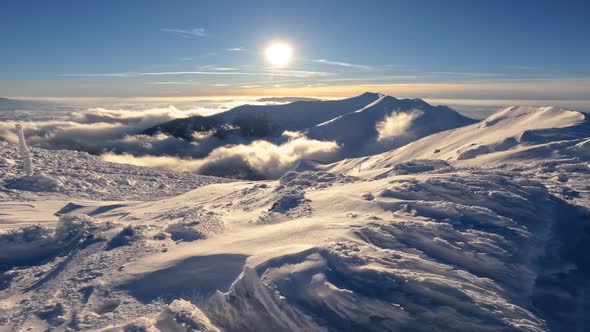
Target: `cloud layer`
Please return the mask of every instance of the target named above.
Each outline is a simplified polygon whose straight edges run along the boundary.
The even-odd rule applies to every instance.
[[[196,159],[167,156],[134,156],[130,154],[114,154],[110,153],[104,154],[103,158],[107,161],[137,165],[172,169],[180,171],[186,171],[209,175],[237,178],[257,179],[276,178],[296,166],[297,162],[302,159],[322,160],[330,157],[338,150],[338,144],[331,142],[313,140],[300,136],[289,140],[281,144],[275,144],[267,141],[259,140],[250,143],[225,146],[221,146],[215,149],[206,158]]]
[[[165,28],[160,30],[167,32],[179,34],[186,37],[202,37],[206,36],[206,32],[204,28],[183,29],[169,28]]]
[[[89,152],[95,154],[99,154],[104,151],[125,151],[129,149],[136,151],[144,150],[155,144],[163,145],[167,141],[160,137],[149,137],[135,136],[146,129],[158,124],[177,118],[200,114],[200,111],[181,111],[172,106],[164,108],[158,108],[141,111],[115,110],[96,108],[78,112],[73,112],[63,119],[56,120],[36,121],[23,123],[26,138],[29,144],[52,149],[71,149]],[[14,127],[17,122],[13,121],[0,122],[0,138],[14,144],[18,141]]]
[[[227,177],[259,179],[277,177],[293,167],[302,159],[311,159],[323,161],[330,160],[339,148],[336,143],[310,139],[297,132],[287,132],[271,141],[258,140],[252,141],[242,137],[234,136],[221,139],[212,135],[198,135],[189,141],[165,135],[148,136],[142,134],[147,128],[178,118],[201,114],[202,110],[183,111],[171,106],[140,111],[122,110],[113,110],[102,108],[95,108],[72,113],[61,119],[22,122],[27,141],[30,145],[53,149],[68,149],[88,152],[97,155],[101,155],[108,161],[173,169]],[[0,126],[0,139],[17,144],[18,140],[15,129],[16,121],[1,121]]]

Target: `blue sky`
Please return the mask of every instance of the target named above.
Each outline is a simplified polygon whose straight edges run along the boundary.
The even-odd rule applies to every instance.
[[[440,98],[502,98],[582,100],[590,98],[590,24],[588,18],[590,6],[587,1],[219,1],[46,1],[4,0],[0,17],[0,95],[10,97],[122,97],[189,98],[198,96],[281,95],[338,96],[369,90],[404,96]],[[274,68],[264,61],[263,50],[273,39],[288,42],[294,50],[294,58],[288,67]]]

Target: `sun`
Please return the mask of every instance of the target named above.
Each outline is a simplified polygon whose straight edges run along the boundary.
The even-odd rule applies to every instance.
[[[276,66],[285,66],[289,64],[292,59],[293,49],[289,44],[282,42],[275,41],[269,44],[269,45],[265,50],[265,55],[266,59],[271,65]]]

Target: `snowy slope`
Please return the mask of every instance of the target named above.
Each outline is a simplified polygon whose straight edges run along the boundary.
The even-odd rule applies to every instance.
[[[452,164],[485,166],[499,164],[516,160],[527,161],[535,160],[539,161],[550,158],[567,158],[570,152],[582,158],[588,158],[587,141],[590,137],[590,123],[583,113],[550,107],[508,107],[497,112],[478,123],[438,133],[418,140],[400,148],[377,155],[365,158],[347,160],[328,166],[332,171],[342,172],[358,170],[359,166],[364,171],[390,168],[394,164],[417,159],[440,159]]]
[[[336,141],[344,150],[343,154],[349,156],[369,155],[399,147],[422,137],[438,132],[471,124],[476,121],[463,116],[445,106],[433,106],[419,99],[399,99],[389,96],[380,95],[379,99],[363,108],[340,116],[310,128],[306,132],[309,137],[321,140]],[[388,136],[379,141],[379,123],[392,116],[391,121],[399,123],[405,121],[409,122],[395,132],[390,132]],[[402,115],[411,115],[406,118]]]
[[[38,194],[32,204],[46,216],[59,211],[58,223],[0,230],[0,330],[207,331],[584,331],[590,322],[590,260],[586,254],[590,248],[590,152],[590,132],[583,114],[551,108],[508,108],[479,123],[428,136],[399,149],[375,156],[348,160],[319,169],[318,164],[306,163],[308,171],[287,173],[277,181],[221,182],[213,178],[195,178],[194,190],[151,201],[159,190],[152,187],[105,186],[116,191],[112,196],[84,196],[85,190]],[[0,214],[22,215],[24,208],[19,196],[6,196]],[[158,170],[129,168],[124,173],[130,181],[149,173],[156,179]],[[110,179],[112,164],[92,162],[94,174]],[[64,158],[61,164],[47,163],[43,171],[56,177],[58,167],[75,163],[75,158]],[[20,160],[14,155],[0,165],[5,174],[13,174]],[[38,204],[55,196],[72,204]],[[34,161],[45,152],[33,149]],[[139,197],[139,191],[151,192],[146,198]],[[124,200],[125,191],[134,201]]]

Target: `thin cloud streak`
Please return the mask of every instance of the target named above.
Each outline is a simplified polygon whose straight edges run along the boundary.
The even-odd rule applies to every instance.
[[[195,83],[193,82],[187,82],[167,81],[157,81],[155,82],[146,82],[146,84],[161,85],[191,85]]]
[[[319,77],[332,76],[333,73],[312,71],[292,70],[280,70],[276,69],[267,71],[255,72],[243,72],[231,70],[227,68],[222,69],[217,69],[214,71],[179,71],[157,72],[132,72],[110,73],[77,73],[63,74],[59,76],[72,77],[105,77],[122,78],[148,76],[161,76],[184,75],[233,75],[254,76],[269,75],[285,77],[293,77],[302,78]]]
[[[168,28],[164,28],[160,30],[162,31],[172,33],[174,33],[182,35],[186,37],[202,37],[206,36],[206,32],[204,28],[183,29]]]
[[[351,68],[362,69],[366,69],[364,70],[370,69],[370,67],[365,65],[356,64],[338,61],[333,61],[325,59],[315,59],[317,60],[312,60],[312,62],[324,64],[328,65],[344,67]]]
[[[504,75],[500,73],[478,72],[468,72],[448,71],[437,71],[433,72],[425,72],[425,74],[429,74],[441,76],[449,76],[470,77],[495,77],[502,76]]]
[[[238,70],[237,68],[229,67],[214,67],[210,68],[210,70],[219,71],[234,71]]]
[[[303,78],[316,77],[322,77],[331,76],[335,75],[333,73],[325,72],[310,71],[294,70],[282,70],[274,69],[276,70],[271,70],[267,72],[269,73],[276,76],[295,77]]]
[[[542,71],[545,70],[541,68],[536,66],[520,65],[505,65],[504,68],[513,70],[528,71]]]

